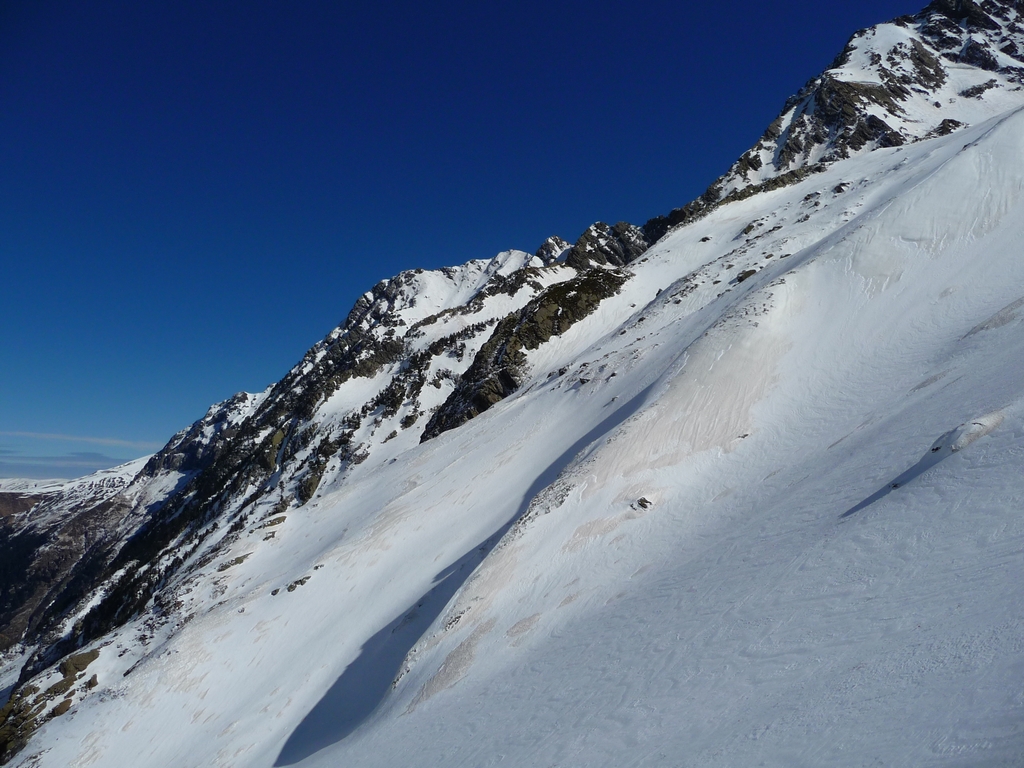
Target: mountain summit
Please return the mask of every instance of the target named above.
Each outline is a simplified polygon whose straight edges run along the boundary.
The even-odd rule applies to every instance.
[[[0,481],[1,760],[21,766],[546,765],[1014,765],[1024,756],[1021,697],[1024,449],[1024,5],[936,1],[920,13],[856,33],[831,67],[791,98],[760,140],[696,201],[642,224],[596,222],[573,243],[552,236],[534,253],[514,250],[439,271],[411,270],[379,283],[277,385],[215,405],[152,457],[63,485]]]

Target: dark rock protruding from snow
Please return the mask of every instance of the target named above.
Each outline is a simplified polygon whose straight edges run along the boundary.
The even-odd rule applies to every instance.
[[[250,403],[256,396],[242,391],[229,399],[211,407],[203,418],[178,433],[156,454],[147,463],[142,472],[149,477],[155,477],[158,473],[169,471],[190,472],[201,471],[210,465],[237,433],[237,424],[244,417]]]
[[[598,265],[625,266],[637,258],[649,248],[650,243],[642,229],[626,222],[620,222],[612,226],[602,222],[597,222],[589,227],[573,246],[566,259],[566,263],[580,270],[585,270],[592,266]]]
[[[545,265],[549,265],[558,261],[563,258],[572,246],[565,240],[558,236],[551,236],[545,240],[543,244],[539,247],[535,254]]]
[[[1017,90],[1024,85],[1024,4],[1018,0],[935,0],[919,13],[856,32],[828,70],[810,81],[784,105],[782,112],[753,147],[695,201],[649,221],[642,227],[651,244],[672,229],[700,218],[720,205],[796,182],[840,160],[867,151],[898,146],[947,133],[988,117],[990,113],[971,104],[999,91]],[[975,68],[972,85],[955,89],[947,72],[950,64]]]
[[[594,311],[603,300],[617,293],[629,275],[621,271],[594,268],[572,279],[549,288],[518,312],[510,314],[499,323],[451,394],[429,421],[420,440],[425,441],[465,423],[516,391],[527,371],[525,350],[534,350],[555,336],[560,335]]]

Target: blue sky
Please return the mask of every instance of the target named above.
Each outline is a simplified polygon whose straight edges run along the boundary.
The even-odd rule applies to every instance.
[[[892,0],[686,3],[660,2],[377,3],[159,0],[90,2],[13,1],[0,4],[0,279],[4,291],[0,351],[0,476],[69,476],[151,452],[217,402],[240,390],[257,391],[281,377],[306,349],[343,319],[358,294],[401,269],[456,264],[513,247],[532,251],[551,233],[573,240],[594,220],[641,222],[692,200],[759,136],[790,94],[828,65],[855,29],[920,9],[924,1]]]

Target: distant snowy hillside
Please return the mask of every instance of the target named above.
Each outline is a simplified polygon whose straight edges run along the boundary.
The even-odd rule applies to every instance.
[[[1024,764],[1024,242],[1024,14],[1015,2],[934,2],[923,13],[858,33],[834,66],[795,97],[764,138],[700,201],[642,226],[597,223],[573,244],[552,237],[535,255],[514,251],[441,271],[410,271],[379,284],[275,386],[218,404],[149,460],[61,486],[0,485],[0,691],[10,695],[0,727],[0,757],[20,766],[550,766],[1018,766]]]

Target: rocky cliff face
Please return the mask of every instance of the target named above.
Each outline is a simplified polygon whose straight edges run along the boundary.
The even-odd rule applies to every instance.
[[[597,222],[589,227],[580,237],[567,255],[566,262],[577,269],[584,269],[593,265],[609,265],[619,267],[625,266],[637,258],[650,247],[653,241],[649,240],[642,229],[626,222],[620,222],[611,227],[603,222]]]
[[[628,277],[626,272],[590,268],[576,277],[548,288],[519,311],[508,315],[497,324],[494,331],[475,356],[471,365],[459,380],[454,390],[435,412],[426,426],[421,439],[426,440],[466,422],[513,393],[521,386],[528,367],[525,351],[537,349],[553,337],[560,335],[595,311],[601,302],[615,294]]]
[[[453,268],[409,271],[377,284],[359,299],[343,323],[313,347],[281,381],[259,394],[242,393],[216,406],[146,462],[41,492],[0,492],[0,651],[27,649],[18,691],[0,714],[0,761],[19,749],[49,711],[32,691],[32,678],[133,618],[148,615],[152,629],[191,618],[193,575],[210,565],[227,546],[243,537],[273,538],[276,526],[316,496],[322,482],[385,463],[411,445],[458,427],[517,390],[528,375],[529,354],[588,318],[630,278],[629,266],[671,228],[697,219],[718,206],[795,182],[851,155],[921,140],[975,123],[1020,102],[1024,81],[1024,4],[1016,2],[940,0],[918,14],[858,32],[830,68],[794,96],[756,144],[697,200],[643,225],[595,223],[573,244],[552,236],[532,255],[515,250]]]

